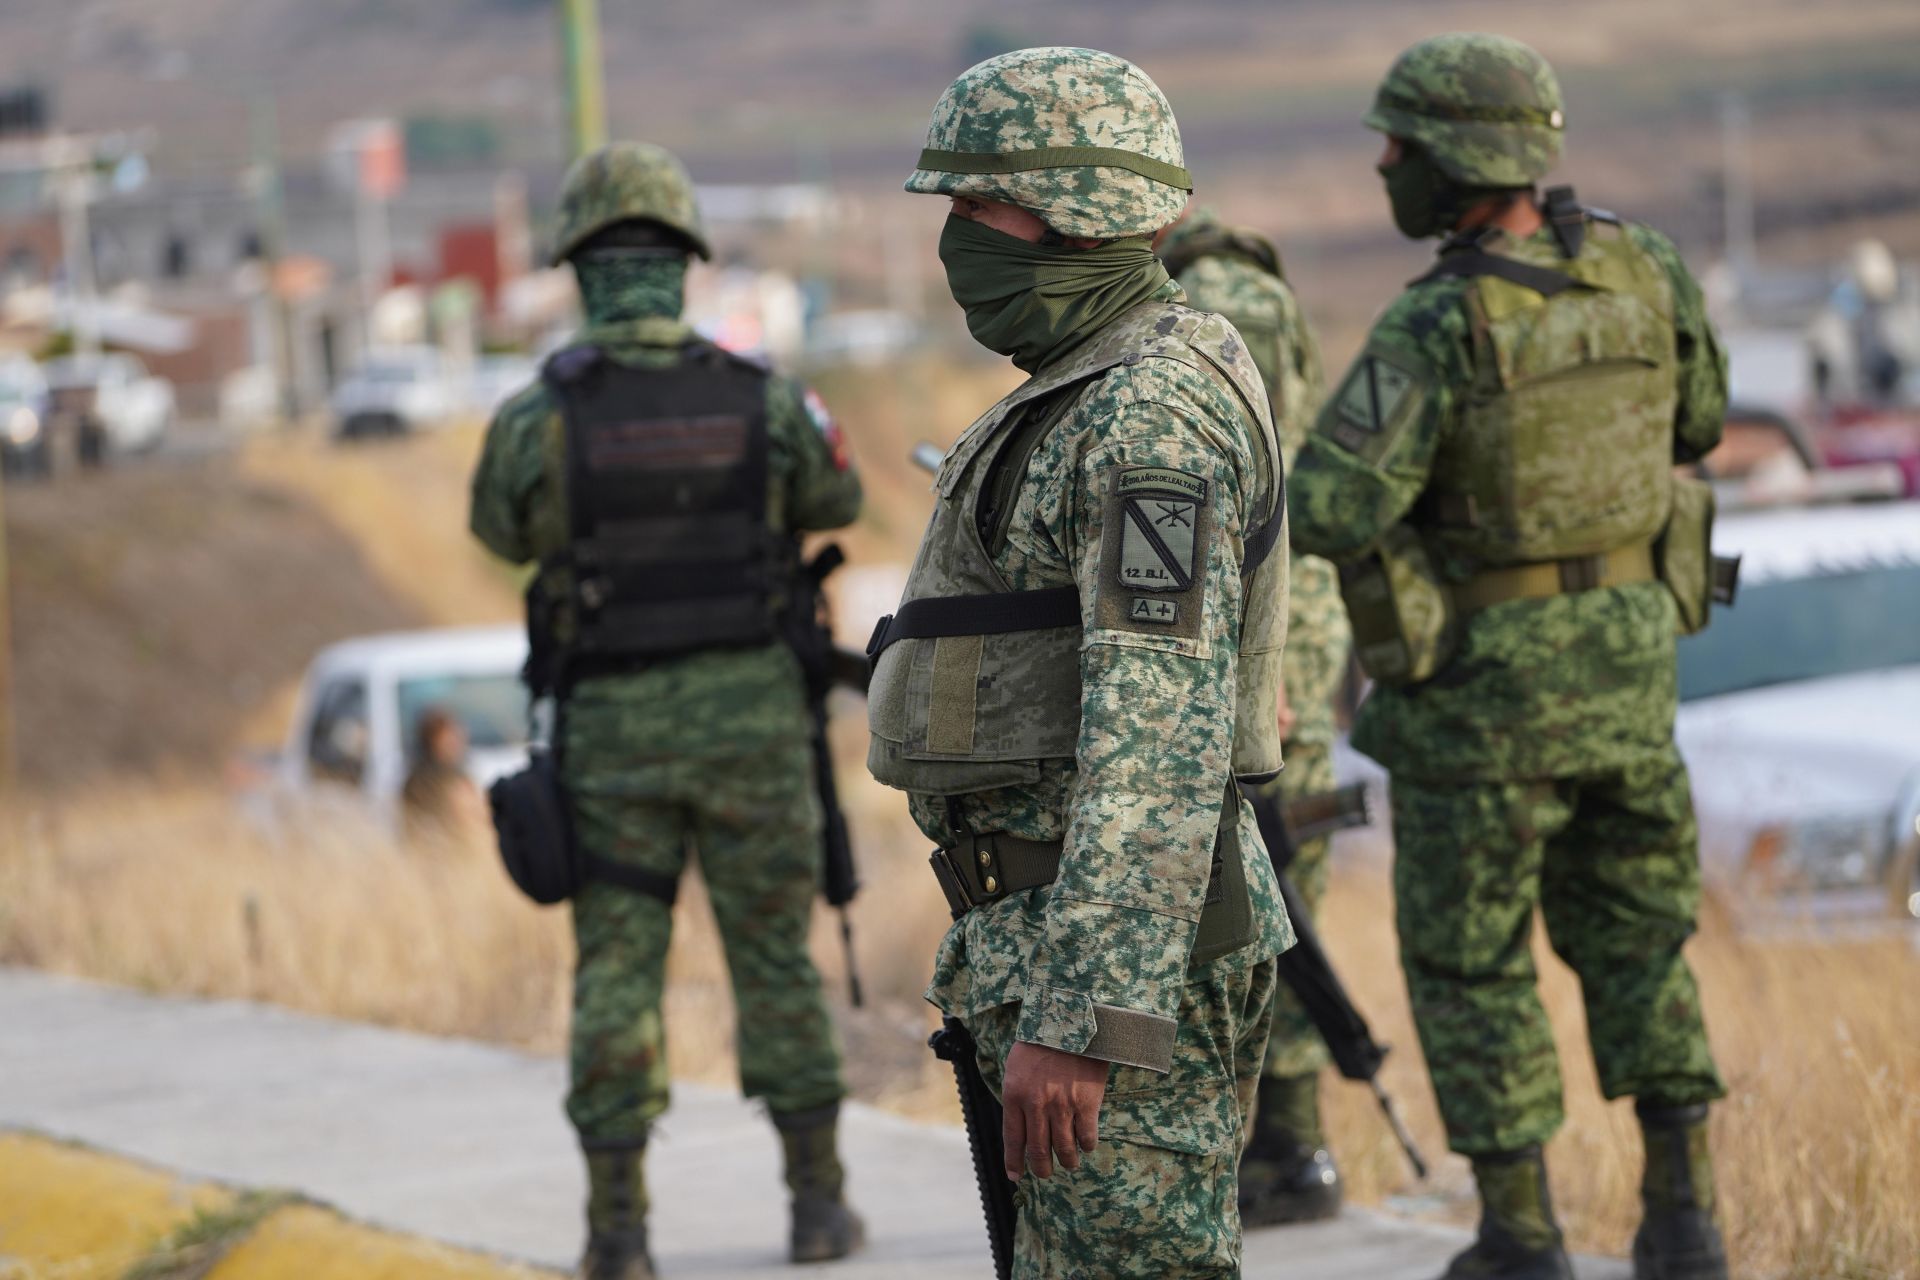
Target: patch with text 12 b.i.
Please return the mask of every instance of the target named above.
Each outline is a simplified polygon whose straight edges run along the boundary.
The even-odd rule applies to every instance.
[[[1109,472],[1103,500],[1102,571],[1097,626],[1193,640],[1199,638],[1205,589],[1206,553],[1210,531],[1209,480],[1186,471],[1163,467],[1116,467]]]

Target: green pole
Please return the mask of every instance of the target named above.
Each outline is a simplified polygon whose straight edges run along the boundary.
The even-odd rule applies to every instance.
[[[564,86],[567,106],[570,158],[577,158],[603,145],[607,140],[597,0],[559,0]]]

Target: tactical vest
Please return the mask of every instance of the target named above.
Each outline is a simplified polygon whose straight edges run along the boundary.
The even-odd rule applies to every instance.
[[[1666,523],[1671,503],[1672,424],[1677,400],[1674,300],[1666,272],[1611,216],[1578,209],[1567,189],[1560,204],[1549,204],[1566,258],[1549,269],[1486,253],[1473,240],[1460,243],[1429,276],[1458,275],[1472,280],[1465,294],[1476,373],[1456,428],[1438,444],[1427,498],[1414,518],[1423,533],[1467,562],[1496,566],[1586,557],[1650,542]]]
[[[883,621],[869,650],[875,662],[870,693],[870,770],[879,781],[906,791],[951,795],[1035,782],[1043,761],[1075,758],[1080,724],[1079,654],[1090,603],[1084,607],[1074,586],[1013,593],[995,567],[988,543],[1006,511],[982,511],[1005,488],[994,483],[1010,469],[1016,484],[1039,437],[1029,411],[1049,430],[1089,382],[1112,370],[1156,359],[1177,361],[1228,387],[1260,430],[1253,450],[1267,518],[1246,539],[1233,771],[1240,776],[1271,776],[1281,765],[1275,713],[1286,612],[1284,558],[1268,559],[1267,552],[1284,537],[1284,493],[1277,441],[1258,374],[1230,326],[1218,317],[1171,303],[1148,302],[1123,315],[1058,366],[1044,369],[970,426],[947,455],[936,482],[938,501],[911,572],[899,613]]]
[[[594,347],[573,347],[550,358],[542,375],[559,400],[565,426],[565,493],[570,539],[564,550],[543,560],[540,587],[545,606],[528,603],[536,657],[544,643],[559,650],[566,679],[631,670],[646,662],[713,648],[759,646],[779,638],[779,619],[794,569],[795,545],[767,525],[769,450],[765,370],[697,340],[674,367],[633,368],[607,358]]]

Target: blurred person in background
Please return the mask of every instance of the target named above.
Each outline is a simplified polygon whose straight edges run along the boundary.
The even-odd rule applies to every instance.
[[[1310,429],[1324,389],[1320,352],[1272,243],[1254,231],[1226,225],[1212,210],[1192,205],[1154,240],[1157,253],[1194,308],[1224,315],[1244,339],[1265,385],[1288,468]],[[1327,1144],[1319,1108],[1319,1073],[1330,1061],[1326,1044],[1295,995],[1283,985],[1279,990],[1251,1134],[1240,1168],[1239,1205],[1244,1227],[1333,1218],[1341,1203],[1341,1182]],[[1328,792],[1334,788],[1335,702],[1348,662],[1349,634],[1333,565],[1319,557],[1295,553],[1289,565],[1289,614],[1280,692],[1279,721],[1286,767],[1279,779],[1267,784],[1285,800]],[[1330,836],[1299,843],[1287,872],[1310,910],[1317,913],[1327,885]]]
[[[673,893],[690,849],[697,850],[734,982],[742,1092],[765,1101],[784,1148],[795,1262],[841,1257],[861,1245],[863,1226],[845,1202],[836,1130],[844,1083],[838,1050],[807,942],[822,843],[801,667],[780,632],[802,530],[837,528],[856,518],[862,494],[836,425],[810,390],[701,340],[680,318],[689,258],[710,256],[691,184],[679,161],[659,147],[620,142],[581,158],[565,179],[554,260],[575,268],[587,327],[494,417],[473,484],[471,529],[492,550],[513,563],[538,562],[528,613],[536,681],[557,695],[556,748],[575,835],[585,853],[625,868],[622,884],[589,877],[571,904],[578,950],[567,1109],[587,1157],[589,1242],[578,1273],[587,1280],[641,1280],[654,1274],[647,1247],[646,1140],[670,1093],[661,1012]]]
[[[1412,46],[1390,69],[1364,122],[1389,138],[1380,165],[1395,225],[1410,238],[1444,237],[1437,265],[1389,306],[1320,414],[1287,487],[1296,547],[1338,562],[1357,653],[1377,685],[1358,713],[1353,744],[1391,770],[1397,922],[1413,1010],[1452,1148],[1471,1160],[1483,1210],[1478,1238],[1445,1272],[1450,1280],[1564,1280],[1572,1274],[1551,1204],[1542,1147],[1562,1123],[1561,1077],[1528,946],[1538,905],[1554,949],[1581,978],[1593,1055],[1605,1097],[1634,1097],[1644,1140],[1643,1218],[1632,1248],[1638,1280],[1719,1280],[1727,1275],[1708,1147],[1707,1104],[1723,1095],[1683,945],[1694,930],[1700,892],[1697,841],[1687,772],[1674,746],[1677,633],[1705,624],[1711,560],[1705,487],[1673,474],[1720,439],[1727,368],[1695,281],[1661,234],[1578,205],[1570,188],[1535,190],[1562,148],[1562,97],[1551,67],[1531,48],[1501,36],[1448,34]]]
[[[467,771],[468,737],[466,727],[457,716],[439,706],[423,709],[418,721],[412,763],[402,789],[404,829],[409,837],[463,836],[487,829],[485,800]]]
[[[1235,776],[1271,777],[1281,766],[1275,709],[1287,610],[1282,461],[1259,372],[1230,323],[1191,309],[1152,251],[1151,236],[1176,218],[1191,192],[1175,116],[1161,91],[1138,66],[1092,49],[1038,48],[997,56],[965,72],[939,99],[909,190],[951,200],[938,252],[973,336],[1031,376],[967,429],[945,458],[933,513],[898,611],[875,632],[869,767],[878,780],[907,792],[915,822],[939,847],[935,870],[957,918],[940,947],[928,996],[968,1036],[962,1061],[1001,1102],[1004,1170],[979,1169],[988,1198],[1018,1178],[1011,1268],[1017,1276],[1238,1276],[1241,1254],[1234,1171],[1271,1020],[1277,954],[1293,941],[1273,873]]]

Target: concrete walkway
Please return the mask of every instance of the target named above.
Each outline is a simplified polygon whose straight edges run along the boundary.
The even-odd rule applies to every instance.
[[[14,969],[0,969],[0,1128],[23,1128],[78,1140],[186,1173],[251,1186],[297,1189],[369,1222],[537,1262],[564,1266],[580,1248],[582,1171],[560,1108],[565,1066],[557,1059],[290,1013],[270,1006],[152,996]],[[754,1109],[721,1090],[680,1085],[648,1159],[656,1256],[664,1276],[793,1277],[784,1263],[784,1198],[774,1134]],[[808,1277],[981,1277],[989,1272],[964,1134],[852,1105],[844,1120],[851,1195],[870,1221],[871,1248],[855,1260],[807,1270]],[[1302,1280],[1430,1280],[1465,1238],[1460,1232],[1355,1211],[1336,1223],[1249,1235],[1245,1274]],[[1581,1267],[1581,1280],[1625,1280],[1624,1265],[1600,1262]]]

